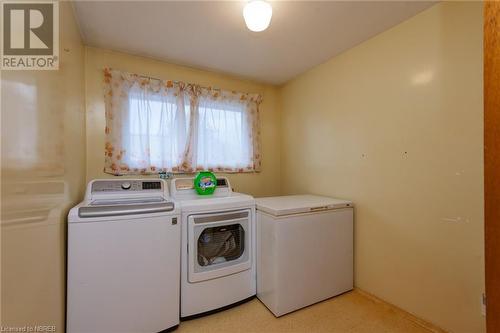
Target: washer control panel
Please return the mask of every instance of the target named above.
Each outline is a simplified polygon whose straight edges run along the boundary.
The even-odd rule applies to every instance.
[[[93,182],[91,192],[93,193],[112,192],[120,192],[131,191],[135,192],[140,191],[162,191],[163,182],[159,180],[100,180]]]

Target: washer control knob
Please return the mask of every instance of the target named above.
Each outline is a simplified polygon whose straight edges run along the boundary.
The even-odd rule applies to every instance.
[[[121,187],[122,189],[127,190],[131,188],[131,183],[127,182],[123,183],[122,182]]]

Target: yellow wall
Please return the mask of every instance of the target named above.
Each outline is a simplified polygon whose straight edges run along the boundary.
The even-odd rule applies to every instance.
[[[263,95],[263,101],[261,105],[262,147],[263,151],[262,172],[254,174],[229,174],[228,176],[235,190],[252,194],[257,196],[270,195],[276,195],[280,193],[280,122],[278,91],[276,87],[243,80],[225,75],[171,64],[151,59],[90,47],[86,47],[86,69],[87,139],[87,181],[96,178],[109,178],[114,177],[103,172],[104,160],[104,135],[105,121],[103,91],[103,79],[102,68],[109,67],[133,73],[148,75],[157,78],[177,80],[225,89],[253,93],[259,93]]]
[[[66,217],[68,209],[81,200],[85,182],[84,84],[84,50],[70,3],[63,0],[60,4],[60,71],[1,71],[1,130],[2,134],[1,169],[2,194],[1,209],[1,327],[12,327],[36,325],[56,325],[57,332],[64,332],[65,294],[65,241]]]
[[[436,5],[405,22],[307,72],[285,85],[282,90],[282,191],[287,194],[306,192],[352,199],[355,203],[355,282],[356,286],[452,332],[484,332],[484,318],[480,312],[480,297],[483,290],[483,222],[482,3],[449,2]]]

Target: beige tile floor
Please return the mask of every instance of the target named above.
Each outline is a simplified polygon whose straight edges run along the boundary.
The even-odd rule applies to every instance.
[[[432,331],[418,324],[406,313],[384,303],[368,297],[359,291],[353,291],[316,304],[276,319],[257,298],[251,301],[228,310],[200,318],[182,322],[176,332],[182,333],[197,332],[209,333],[234,332],[317,332],[374,333],[428,333]]]

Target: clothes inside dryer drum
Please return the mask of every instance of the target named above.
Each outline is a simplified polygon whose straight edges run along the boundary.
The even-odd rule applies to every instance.
[[[201,266],[207,266],[238,259],[244,252],[244,246],[245,232],[243,228],[240,224],[234,224],[208,228],[201,233],[198,239],[198,264]]]

